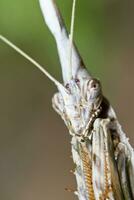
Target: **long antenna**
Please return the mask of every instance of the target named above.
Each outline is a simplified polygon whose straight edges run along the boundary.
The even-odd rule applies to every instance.
[[[70,41],[69,56],[70,66],[72,70],[72,54],[73,52],[72,51],[73,43],[74,29],[75,16],[76,6],[76,0],[73,0],[72,11],[71,22],[70,33],[69,37]]]
[[[57,85],[56,86],[62,85],[58,82],[58,81],[45,70],[41,65],[28,55],[18,47],[15,45],[10,41],[6,38],[4,36],[0,35],[0,40],[1,40],[16,51],[17,52],[28,60],[34,65],[44,74],[53,82]]]

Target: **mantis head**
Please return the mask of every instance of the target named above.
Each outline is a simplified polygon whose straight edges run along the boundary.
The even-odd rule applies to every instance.
[[[43,15],[46,23],[49,29],[54,37],[56,41],[58,51],[61,65],[64,87],[58,86],[59,93],[54,95],[53,102],[53,106],[55,110],[59,113],[65,122],[69,129],[71,134],[82,135],[90,125],[90,123],[99,111],[102,99],[102,94],[100,82],[92,77],[87,70],[79,53],[78,50],[73,42],[73,35],[74,21],[76,0],[73,1],[72,18],[71,22],[70,36],[68,33],[59,10],[56,5],[54,0],[40,0],[40,4]]]
[[[92,123],[99,114],[101,110],[101,104],[103,96],[102,97],[102,92],[100,82],[96,79],[80,79],[82,80],[76,79],[72,79],[64,86],[66,87],[59,87],[59,92],[55,94],[52,101],[54,109],[58,112],[64,121],[67,126],[69,130],[71,135],[84,136],[82,135],[88,134],[87,132],[92,124]]]
[[[65,122],[68,127],[71,134],[80,135],[85,135],[87,131],[91,125],[96,116],[100,114],[102,98],[103,98],[102,93],[100,82],[96,79],[92,78],[92,77],[87,70],[79,53],[73,41],[73,30],[74,24],[75,6],[76,0],[73,1],[71,32],[69,36],[60,13],[54,1],[55,0],[39,0],[42,12],[46,23],[48,27],[52,33],[56,41],[58,51],[60,60],[63,79],[63,84],[62,84],[49,74],[42,66],[20,49],[12,43],[7,39],[0,34],[0,39],[11,47],[31,62],[41,71],[53,82],[54,82],[57,87],[59,92],[53,96],[53,106],[55,110],[59,113]]]

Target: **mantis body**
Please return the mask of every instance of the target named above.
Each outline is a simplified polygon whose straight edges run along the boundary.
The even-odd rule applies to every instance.
[[[113,200],[134,200],[134,152],[121,128],[114,111],[107,99],[103,96],[101,85],[99,81],[91,76],[91,75],[87,70],[73,41],[73,31],[75,7],[76,0],[75,2],[74,0],[71,31],[70,37],[67,31],[60,13],[54,0],[39,0],[41,8],[46,23],[53,35],[56,41],[61,65],[63,80],[63,85],[56,80],[47,72],[40,65],[1,35],[0,38],[2,40],[24,56],[35,65],[56,84],[58,91],[54,96],[52,101],[53,107],[63,120],[68,128],[69,132],[72,137],[71,143],[73,159],[76,166],[74,174],[75,174],[77,182],[77,191],[75,192],[80,200],[104,200],[108,199]]]

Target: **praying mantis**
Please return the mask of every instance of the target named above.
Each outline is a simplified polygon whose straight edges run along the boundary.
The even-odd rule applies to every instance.
[[[0,34],[0,40],[1,40],[13,48],[31,62],[49,78],[57,87],[58,91],[54,96],[52,100],[52,105],[56,112],[60,115],[67,127],[72,138],[71,142],[72,154],[73,160],[76,166],[74,172],[77,183],[77,191],[74,192],[78,196],[79,200],[134,200],[134,151],[129,142],[119,123],[114,110],[107,99],[105,97],[102,92],[102,87],[100,81],[93,77],[87,70],[75,44],[73,42],[74,17],[75,15],[76,0],[73,1],[72,17],[72,21],[69,35],[66,28],[59,10],[54,0],[39,0],[40,5],[46,24],[54,37],[56,42],[62,70],[63,84],[62,84],[53,77],[38,63]]]

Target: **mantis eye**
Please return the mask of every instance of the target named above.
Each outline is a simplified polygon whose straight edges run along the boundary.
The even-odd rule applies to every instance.
[[[81,82],[80,81],[79,79],[75,79],[75,83],[77,84]]]
[[[92,80],[88,82],[88,89],[91,90],[95,89],[96,90],[101,88],[99,81],[96,79],[92,79]]]
[[[98,84],[97,83],[93,83],[92,86],[92,88],[96,89],[97,87],[98,89]]]
[[[70,87],[69,83],[68,82],[65,86],[66,89],[69,89]]]
[[[92,101],[99,97],[101,94],[101,87],[100,82],[96,79],[91,79],[93,80],[89,80],[87,84],[87,93],[86,91],[87,95],[87,99],[88,101]]]

